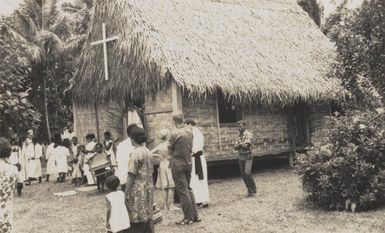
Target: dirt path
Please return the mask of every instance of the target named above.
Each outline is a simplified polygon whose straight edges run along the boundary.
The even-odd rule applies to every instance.
[[[156,232],[165,233],[207,233],[263,232],[306,233],[329,232],[338,233],[385,232],[385,209],[364,213],[326,212],[309,208],[304,201],[304,195],[297,176],[291,170],[281,169],[280,170],[260,172],[254,175],[258,189],[258,197],[250,199],[241,197],[246,190],[240,178],[234,178],[222,180],[211,180],[209,185],[211,202],[209,208],[199,210],[203,222],[189,226],[177,226],[173,223],[182,218],[182,211],[164,212],[164,220],[161,224],[156,226]],[[15,198],[15,221],[16,233],[41,233],[88,232],[93,233],[104,232],[105,205],[104,194],[90,194],[82,193],[69,197],[55,197],[52,193],[67,190],[73,188],[68,184],[45,183],[40,185],[36,184],[26,188],[22,198]],[[155,199],[159,198],[158,191]]]

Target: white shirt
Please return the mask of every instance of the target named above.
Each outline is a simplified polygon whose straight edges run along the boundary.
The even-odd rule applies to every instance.
[[[46,158],[47,160],[52,159],[54,159],[54,143],[52,143],[48,145],[46,151]]]
[[[107,145],[111,143],[111,146],[109,150],[106,150],[106,154],[109,155],[110,155],[110,159],[111,159],[112,166],[116,166],[116,159],[114,151],[114,145],[112,140],[110,140],[106,142]]]
[[[126,205],[125,204],[125,195],[122,191],[118,190],[110,193],[106,195],[106,197],[109,202],[111,206],[111,210],[110,215],[108,221],[110,225],[110,230],[115,233],[121,231],[130,227],[130,220]]]
[[[8,160],[9,163],[13,165],[15,165],[15,164],[19,163],[19,156],[20,150],[19,146],[12,146],[11,149],[11,154]]]
[[[203,151],[204,141],[204,137],[200,130],[198,128],[194,127],[192,127],[193,139],[192,153],[197,153],[195,152]]]
[[[70,154],[69,149],[63,146],[57,146],[54,150],[55,158],[57,166],[57,172],[60,173],[65,173],[68,171],[67,158],[67,157],[71,155]]]
[[[34,151],[34,144],[33,144],[31,139],[27,138],[23,145],[22,152],[25,157],[25,158],[29,158],[33,157],[35,152]]]
[[[128,164],[129,158],[134,148],[129,137],[123,141],[117,146],[116,160],[117,164],[116,175],[119,179],[120,180],[120,184],[125,184],[126,182],[128,171]]]
[[[85,150],[90,151],[94,151],[95,149],[95,145],[97,144],[93,141],[89,142],[89,143],[85,145]],[[85,157],[86,161],[88,161],[88,160],[91,156],[95,154],[95,152],[91,152],[93,153],[87,153]]]
[[[140,117],[138,113],[134,108],[133,110],[129,111],[128,110],[127,119],[127,123],[128,125],[132,124],[136,124],[138,127],[143,128],[142,122]]]

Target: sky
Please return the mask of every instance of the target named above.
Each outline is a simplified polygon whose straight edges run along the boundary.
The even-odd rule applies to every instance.
[[[327,17],[336,10],[337,6],[343,2],[343,0],[317,0],[317,2],[321,3],[324,7],[324,17]],[[349,9],[353,9],[359,7],[363,1],[364,0],[347,0],[347,6]]]
[[[21,2],[22,4],[23,0],[0,0],[0,15],[8,16],[12,14],[14,10],[18,8]],[[61,4],[63,2],[71,2],[74,0],[59,0],[58,3],[59,4]]]
[[[0,0],[0,15],[4,15],[7,16],[11,14],[19,6],[22,1],[23,0]]]

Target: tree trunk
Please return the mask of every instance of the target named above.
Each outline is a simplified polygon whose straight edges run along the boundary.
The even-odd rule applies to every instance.
[[[47,91],[47,82],[46,77],[43,77],[43,94],[44,112],[44,116],[45,120],[46,130],[47,139],[48,143],[51,143],[50,138],[51,140],[51,134],[49,122],[48,104]]]

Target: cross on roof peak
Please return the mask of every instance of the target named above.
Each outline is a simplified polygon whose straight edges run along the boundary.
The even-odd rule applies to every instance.
[[[110,42],[118,39],[118,36],[114,36],[109,38],[106,37],[106,27],[105,23],[102,23],[102,40],[94,41],[96,42],[91,42],[92,47],[93,46],[96,45],[101,44],[103,45],[103,49],[104,65],[105,80],[108,80],[108,68],[107,51],[107,42]]]

